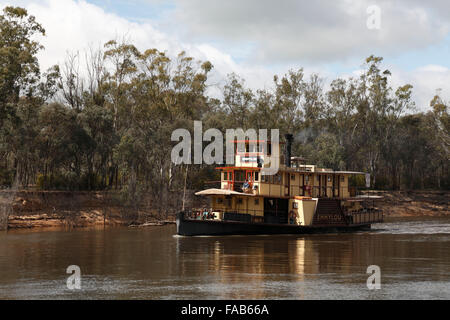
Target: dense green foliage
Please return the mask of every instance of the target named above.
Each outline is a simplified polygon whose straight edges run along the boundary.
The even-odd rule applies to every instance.
[[[334,80],[326,91],[322,79],[317,75],[306,78],[302,69],[292,70],[282,77],[275,76],[273,89],[251,91],[240,77],[232,73],[223,89],[221,100],[208,96],[207,78],[213,67],[210,62],[199,62],[182,52],[174,59],[154,48],[141,53],[134,45],[124,42],[110,41],[100,50],[87,52],[87,68],[83,73],[79,55],[70,56],[64,65],[54,67],[41,75],[36,55],[42,48],[34,39],[46,31],[22,8],[7,7],[0,20],[0,185],[18,184],[22,186],[36,184],[43,189],[96,190],[116,188],[129,195],[128,200],[134,202],[143,192],[152,194],[162,207],[166,204],[171,191],[183,189],[186,173],[188,188],[202,188],[204,179],[213,180],[217,173],[213,167],[204,165],[174,166],[170,160],[172,145],[169,138],[176,127],[192,129],[194,120],[202,120],[205,128],[280,128],[280,135],[289,132],[295,135],[294,154],[304,156],[312,163],[331,168],[370,172],[376,188],[449,188],[449,116],[447,103],[436,93],[428,112],[414,113],[414,104],[411,98],[413,88],[409,84],[393,89],[390,84],[391,72],[382,70],[382,58],[372,56],[366,59],[364,70],[358,78]]]

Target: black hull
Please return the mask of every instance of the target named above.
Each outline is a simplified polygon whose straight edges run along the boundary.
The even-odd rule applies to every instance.
[[[211,235],[258,235],[281,234],[302,234],[325,233],[348,232],[352,232],[370,229],[370,223],[347,225],[323,225],[301,226],[282,224],[254,223],[231,221],[197,220],[185,219],[183,213],[179,213],[176,220],[177,228],[177,234],[184,236]]]

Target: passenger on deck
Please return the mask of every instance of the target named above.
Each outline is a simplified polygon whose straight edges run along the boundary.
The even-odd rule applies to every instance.
[[[250,186],[248,180],[245,180],[245,181],[242,188],[245,193],[249,188]]]
[[[207,219],[208,215],[208,211],[205,207],[203,213],[203,220]]]
[[[289,213],[289,224],[296,224],[295,218],[296,220],[296,216],[295,212],[291,210]]]

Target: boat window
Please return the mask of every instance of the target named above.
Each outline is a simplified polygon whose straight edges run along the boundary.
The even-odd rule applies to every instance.
[[[291,180],[294,181],[295,181],[295,175],[291,175]]]
[[[242,153],[246,151],[246,147],[249,146],[244,143],[242,142],[237,142],[236,145],[236,153]]]
[[[341,182],[345,182],[345,176],[341,176]]]
[[[235,180],[239,182],[244,182],[246,178],[245,177],[245,171],[236,171],[235,174]]]
[[[254,181],[259,181],[259,172],[255,172],[254,175]]]

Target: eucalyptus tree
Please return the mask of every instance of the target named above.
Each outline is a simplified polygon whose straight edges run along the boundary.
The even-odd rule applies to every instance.
[[[3,11],[3,15],[0,15],[0,117],[0,121],[3,121],[14,104],[18,102],[21,95],[33,96],[39,83],[40,77],[40,70],[38,60],[36,55],[44,47],[37,41],[32,39],[40,35],[45,35],[45,29],[38,23],[37,23],[34,16],[29,16],[25,9],[17,7],[6,7]]]
[[[256,94],[254,98],[254,106],[253,111],[250,115],[250,120],[254,128],[263,129],[274,129],[278,128],[278,124],[279,120],[275,110],[275,97],[274,93],[267,89],[261,89],[256,91]]]
[[[254,96],[253,91],[245,86],[245,81],[237,75],[233,73],[228,76],[227,82],[223,89],[223,107],[228,113],[228,126],[231,128],[242,128],[244,129],[253,128],[252,123],[250,123],[250,116],[252,112],[252,107]]]
[[[445,182],[447,188],[450,184],[448,180],[449,176],[450,144],[450,126],[449,103],[444,101],[440,96],[440,89],[430,103],[430,107],[432,108],[432,112],[430,114],[430,129],[435,133],[433,141],[433,145],[435,152],[434,156],[432,157],[432,161],[435,165],[435,170],[438,189],[442,187],[442,180],[446,181]]]
[[[274,76],[275,92],[275,102],[273,111],[278,117],[278,126],[285,132],[298,132],[301,128],[305,119],[305,112],[304,107],[302,104],[302,97],[303,99],[305,89],[304,72],[302,68],[295,70],[291,70],[279,80],[279,76]]]
[[[0,172],[5,171],[17,176],[17,181],[23,185],[34,182],[34,176],[38,170],[39,160],[36,154],[35,141],[38,130],[37,115],[42,104],[52,98],[57,89],[57,80],[60,70],[54,66],[41,76],[37,54],[44,48],[38,41],[39,36],[45,36],[45,30],[36,20],[34,16],[30,16],[25,9],[18,7],[5,7],[0,18],[0,158]]]
[[[320,127],[323,122],[322,120],[325,120],[327,114],[326,97],[324,91],[324,79],[319,76],[318,74],[314,73],[309,78],[304,84],[303,102],[302,105],[304,112],[304,119],[306,127]]]
[[[397,190],[399,187],[399,175],[401,160],[401,156],[398,151],[401,150],[402,139],[398,139],[401,135],[400,118],[404,113],[406,111],[410,110],[415,106],[411,99],[412,93],[412,86],[408,84],[407,85],[401,86],[396,90],[393,98],[392,103],[382,116],[384,134],[382,137],[381,151],[384,161],[390,172],[392,189]]]
[[[107,186],[108,172],[108,163],[114,148],[118,142],[118,137],[116,133],[113,129],[113,116],[111,110],[105,108],[94,104],[87,104],[78,115],[76,119],[80,126],[87,134],[90,142],[85,150],[85,166],[87,187],[89,190],[101,188]]]
[[[341,79],[337,79],[331,82],[330,88],[326,95],[327,105],[326,112],[327,125],[329,132],[334,133],[340,146],[344,147],[344,161],[347,167],[352,167],[355,163],[358,149],[354,148],[357,137],[358,122],[356,120],[357,107],[359,103],[358,82],[356,79],[351,78],[347,80]]]
[[[174,167],[170,158],[172,145],[170,139],[172,131],[180,127],[191,128],[194,120],[201,120],[203,116],[208,110],[208,100],[205,94],[207,75],[213,66],[208,62],[202,62],[196,61],[182,52],[174,59],[155,49],[150,49],[142,53],[130,45],[121,45],[117,47],[114,43],[114,51],[107,51],[107,55],[114,58],[116,68],[109,81],[106,105],[113,105],[112,111],[116,114],[116,128],[120,141],[114,150],[114,160],[121,172],[122,182],[127,190],[126,193],[133,194],[133,201],[137,201],[137,196],[145,191],[150,191],[156,199],[160,199],[156,204],[165,210],[169,200],[169,194],[174,187],[174,181],[180,182],[180,167]],[[122,65],[128,66],[124,71]]]
[[[83,156],[86,150],[92,142],[88,135],[78,124],[76,111],[58,103],[52,103],[42,107],[39,112],[38,116],[40,128],[37,138],[37,145],[42,167],[43,180],[42,184],[44,188],[51,188],[55,187],[55,180],[66,180],[63,183],[65,188],[78,188],[83,166]]]

